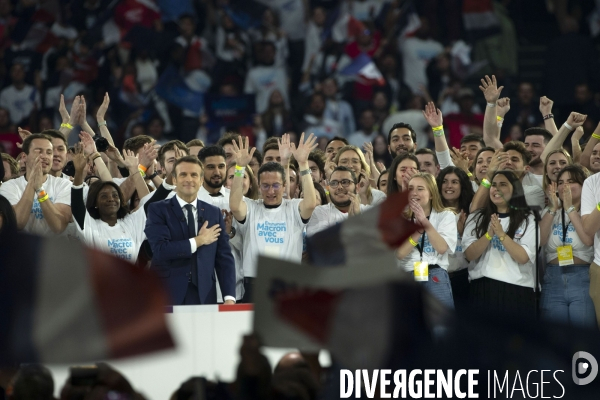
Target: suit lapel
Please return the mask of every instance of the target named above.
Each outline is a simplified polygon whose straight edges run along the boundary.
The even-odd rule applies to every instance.
[[[205,214],[205,208],[201,201],[197,199],[197,205],[196,203],[197,211],[197,221],[198,231],[200,230],[205,221],[204,212]]]
[[[170,202],[171,204],[172,210],[177,220],[181,229],[183,236],[187,238],[189,236],[188,234],[187,221],[183,211],[175,195],[174,197],[172,197]]]

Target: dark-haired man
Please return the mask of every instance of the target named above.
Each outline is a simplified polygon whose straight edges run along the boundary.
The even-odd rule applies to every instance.
[[[222,146],[225,152],[227,165],[233,161],[233,154],[234,156],[233,147],[233,142],[237,143],[239,139],[240,135],[234,132],[227,132],[224,136],[220,138],[216,145]]]
[[[226,305],[235,303],[235,268],[225,224],[221,210],[199,199],[198,192],[201,186],[203,172],[202,165],[196,157],[186,156],[177,160],[173,166],[172,174],[176,195],[170,199],[149,204],[145,232],[153,252],[152,267],[165,282],[171,296],[171,300],[173,305],[192,304],[217,304],[217,291],[214,276],[216,272]]]
[[[388,134],[388,150],[393,159],[402,152],[414,153],[417,147],[416,140],[416,132],[409,124],[403,123],[397,123],[393,125]]]
[[[198,153],[198,157],[204,168],[204,175],[203,184],[199,191],[198,198],[222,209],[229,209],[229,190],[223,186],[226,179],[226,155],[224,150],[221,146],[213,145],[204,148]]]
[[[67,155],[69,146],[67,141],[63,134],[59,130],[49,129],[40,133],[45,134],[52,138],[53,152],[52,166],[51,167],[50,174],[55,177],[61,177],[66,179],[70,179],[70,177],[63,173],[63,169],[67,162]]]
[[[325,152],[327,161],[332,161],[336,156],[338,151],[343,147],[349,144],[349,143],[345,138],[336,136],[330,139],[327,143]]]
[[[547,144],[549,143],[553,136],[550,132],[543,128],[533,127],[524,131],[524,143],[527,150],[531,155],[531,160],[529,164],[529,170],[539,182],[541,186],[543,180],[544,170],[544,161],[541,157]]]
[[[307,226],[307,235],[310,236],[333,225],[344,221],[350,215],[355,215],[363,211],[369,207],[361,204],[357,186],[358,182],[353,170],[344,166],[337,166],[329,178],[330,196],[331,203],[324,205],[317,206],[314,211],[310,221]]]
[[[244,266],[246,301],[251,297],[253,279],[256,275],[256,261],[259,254],[300,262],[302,257],[303,239],[303,230],[317,205],[315,192],[308,164],[309,153],[316,148],[316,138],[311,134],[305,142],[303,133],[299,144],[292,153],[299,166],[299,175],[301,175],[304,199],[284,199],[285,185],[285,171],[282,165],[275,162],[264,163],[259,170],[258,181],[262,196],[261,200],[243,199],[243,182],[244,170],[252,158],[253,151],[249,149],[248,139],[239,142],[239,148],[236,148],[236,172],[231,187],[230,208],[237,223],[237,232],[243,236],[243,259]]]
[[[60,234],[64,232],[71,218],[71,184],[69,180],[55,177],[50,174],[52,166],[53,151],[52,138],[46,135],[34,134],[27,137],[23,142],[23,150],[27,156],[26,160],[27,170],[25,176],[13,179],[0,185],[0,194],[7,198],[13,206],[17,220],[17,228],[33,234],[43,235]]]
[[[431,174],[435,177],[437,177],[440,171],[440,165],[438,161],[437,157],[434,151],[428,148],[423,148],[416,151],[415,154],[419,161],[420,167],[420,172],[426,172]]]

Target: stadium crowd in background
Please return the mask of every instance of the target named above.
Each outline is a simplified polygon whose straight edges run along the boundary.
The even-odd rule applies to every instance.
[[[486,1],[479,5],[449,0],[179,0],[66,1],[0,0],[0,182],[0,233],[20,231],[78,241],[155,271],[169,289],[173,305],[252,302],[258,254],[300,262],[306,258],[306,238],[378,205],[397,192],[409,193],[404,216],[418,228],[396,251],[398,270],[413,276],[448,308],[459,312],[467,306],[545,319],[592,329],[600,322],[600,157],[600,22],[594,3],[560,0],[549,2]],[[274,398],[315,398],[320,383],[306,360],[299,356],[301,368],[283,366],[270,377],[241,364],[237,385],[268,388]],[[42,366],[21,369],[12,381],[13,399],[19,399],[20,381],[48,379]],[[534,289],[538,246],[543,266],[539,310]],[[475,11],[487,14],[488,27],[473,23]],[[97,377],[118,374],[107,366],[101,365]],[[116,390],[134,394],[125,380]],[[257,365],[267,368],[259,355],[252,353]],[[196,383],[187,382],[178,390],[183,393]],[[269,385],[251,386],[266,378]]]

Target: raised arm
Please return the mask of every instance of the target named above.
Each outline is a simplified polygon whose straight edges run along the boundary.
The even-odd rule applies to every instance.
[[[436,108],[434,102],[430,102],[426,104],[426,106],[423,115],[426,120],[433,130],[435,146],[435,152],[442,152],[449,151],[449,148],[446,139],[443,128],[443,118],[441,110]]]
[[[149,192],[148,187],[145,182],[141,174],[142,171],[139,168],[139,161],[138,157],[134,152],[129,150],[125,150],[124,158],[126,167],[127,167],[131,176],[127,179],[132,179],[136,190],[140,199],[147,195]]]
[[[540,246],[545,246],[548,241],[552,231],[552,227],[554,216],[549,212],[547,212],[542,219],[539,225],[540,227]],[[559,201],[557,195],[557,186],[556,182],[551,182],[547,188],[548,208],[552,213],[556,213],[560,208]]]
[[[479,87],[483,93],[487,103],[486,110],[484,116],[483,139],[486,145],[498,149],[503,148],[502,143],[500,140],[500,130],[497,123],[497,109],[496,111],[497,102],[500,96],[503,86],[498,88],[496,78],[493,74],[491,79],[487,74],[484,79],[481,79],[481,84]]]
[[[573,162],[576,164],[580,164],[580,161],[582,152],[580,144],[580,141],[584,133],[583,127],[581,126],[576,128],[575,132],[571,135],[571,143]]]
[[[21,197],[17,203],[13,205],[13,207],[16,217],[18,230],[23,230],[28,222],[36,193],[36,189],[40,188],[42,184],[41,179],[41,162],[38,156],[33,160],[27,160],[26,167],[26,178],[27,184]]]
[[[238,222],[244,221],[247,214],[247,206],[243,199],[243,180],[246,167],[252,159],[255,149],[249,147],[249,139],[246,137],[239,137],[239,145],[234,140],[233,145],[234,158],[236,162],[236,168],[233,181],[231,185],[230,198],[229,203],[231,212]]]
[[[79,136],[82,144],[85,155],[89,157],[94,164],[97,169],[98,175],[102,181],[111,181],[112,177],[108,169],[101,156],[97,151],[94,141],[89,133],[85,131],[81,131]]]
[[[301,178],[304,197],[299,205],[299,210],[302,218],[306,220],[310,218],[317,204],[315,191],[308,162],[308,155],[317,147],[316,138],[312,132],[305,141],[305,135],[303,132],[300,138],[298,147],[296,149],[294,144],[292,144],[292,152],[299,166],[299,174]]]
[[[281,160],[281,164],[284,168],[285,174],[285,179],[284,184],[285,188],[286,198],[291,199],[289,177],[289,165],[292,154],[292,149],[289,134],[284,133],[281,138],[278,138],[278,144],[279,152]]]
[[[544,121],[544,125],[546,129],[554,136],[558,135],[558,130],[555,124],[554,117],[552,113],[553,101],[545,96],[542,96],[540,99],[539,109],[542,115]]]
[[[377,189],[377,182],[380,176],[380,172],[374,160],[373,149],[373,145],[369,142],[364,142],[364,153],[366,161],[370,168],[371,175],[369,178],[371,186],[375,189]]]
[[[62,118],[62,122],[59,131],[64,135],[67,140],[71,132],[79,119],[80,108],[81,96],[76,96],[73,101],[70,114],[67,110],[64,101],[64,95],[61,94],[60,99],[59,112]]]
[[[80,126],[84,131],[88,132],[91,136],[95,136],[95,133],[87,121],[87,111],[85,99],[82,95],[81,98],[81,103],[80,108],[81,112],[79,114],[79,120],[78,122]]]
[[[104,96],[103,102],[98,109],[96,117],[100,132],[101,136],[107,139],[110,144],[114,146],[114,142],[112,136],[107,128],[107,124],[105,119],[105,115],[109,105],[110,101],[109,96],[107,91]]]
[[[561,148],[565,140],[571,131],[575,130],[575,129],[583,124],[587,116],[579,113],[571,112],[567,120],[561,127],[558,132],[550,141],[546,146],[541,156],[541,160],[545,160],[548,154],[553,151]]]
[[[83,231],[86,211],[83,196],[83,187],[79,188],[74,188],[82,185],[84,181],[86,170],[87,158],[83,152],[83,148],[79,144],[76,148],[73,158],[73,162],[75,169],[75,174],[71,191],[71,202],[72,214],[75,221]]]
[[[590,167],[590,159],[594,148],[596,144],[600,142],[600,122],[587,142],[583,151],[580,158],[580,164],[585,167],[589,169]]]

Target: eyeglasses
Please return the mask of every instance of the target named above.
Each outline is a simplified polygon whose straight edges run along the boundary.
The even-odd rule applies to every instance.
[[[341,181],[335,180],[329,182],[330,187],[333,188],[337,188],[340,183],[342,186],[342,187],[346,188],[350,186],[350,184],[354,184],[355,182],[351,180],[347,179],[342,179]]]
[[[275,183],[271,185],[262,183],[260,186],[261,190],[266,192],[273,188],[274,191],[278,191],[282,186],[282,184],[280,183]]]

